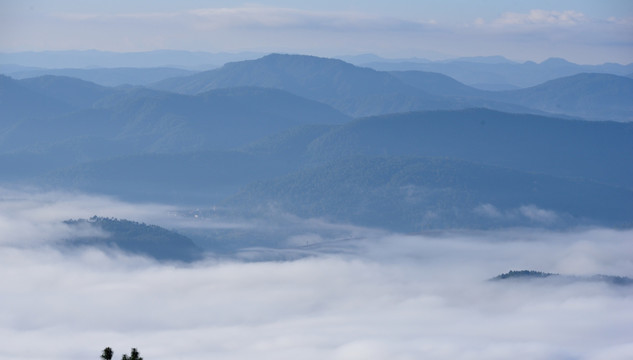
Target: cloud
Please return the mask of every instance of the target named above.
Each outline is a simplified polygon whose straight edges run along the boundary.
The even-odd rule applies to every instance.
[[[536,10],[531,10],[527,13],[519,13],[509,12],[502,14],[502,16],[494,20],[491,24],[504,26],[509,25],[529,25],[542,24],[560,26],[576,25],[588,21],[588,18],[582,13],[573,10],[559,11],[546,10],[534,9]]]
[[[533,205],[528,205],[526,206],[521,206],[519,209],[520,214],[534,221],[541,223],[547,224],[551,224],[555,222],[559,219],[558,215],[553,211],[549,210],[541,209]]]
[[[337,31],[387,31],[418,30],[427,28],[436,22],[429,20],[407,20],[403,19],[356,12],[312,11],[290,8],[260,7],[237,7],[233,8],[206,8],[175,12],[153,13],[98,14],[76,13],[58,13],[51,15],[57,18],[72,21],[108,21],[131,20],[154,22],[174,21],[189,25],[200,30],[229,29],[256,29],[283,30],[300,29],[314,31],[322,30]]]
[[[568,232],[521,229],[472,232],[455,231],[409,236],[364,230],[364,237],[340,242],[348,251],[327,254],[315,246],[313,256],[291,261],[243,262],[211,259],[191,266],[161,265],[146,259],[120,254],[113,256],[90,248],[66,254],[47,246],[18,247],[11,241],[0,242],[0,295],[3,305],[0,309],[1,358],[85,359],[97,357],[105,346],[114,348],[116,357],[136,346],[147,359],[225,359],[505,359],[518,356],[533,359],[625,359],[633,345],[629,337],[633,330],[633,289],[598,283],[572,283],[564,285],[547,282],[510,283],[485,281],[498,274],[513,269],[530,269],[568,274],[604,273],[633,277],[632,230],[584,229]],[[89,209],[98,209],[159,220],[165,208],[121,203],[111,199],[72,194],[45,193],[30,195],[4,191],[0,201],[0,216],[24,223],[46,222]],[[321,238],[307,236],[296,241],[321,241]],[[2,228],[3,240],[14,236]]]
[[[553,225],[560,222],[561,218],[557,213],[551,210],[542,209],[534,205],[524,205],[514,209],[510,209],[503,211],[491,204],[487,203],[486,204],[482,204],[473,209],[474,213],[485,218],[497,220],[528,220],[531,222],[544,225]]]
[[[474,210],[475,213],[485,217],[493,218],[498,219],[506,217],[493,205],[488,203],[484,204],[482,204],[476,207]]]
[[[620,60],[625,63],[629,63],[631,55],[630,47],[633,30],[633,21],[629,18],[619,18],[613,17],[606,19],[594,18],[574,10],[557,11],[551,10],[534,9],[526,13],[507,12],[495,19],[488,21],[481,18],[475,19],[471,25],[464,28],[473,34],[491,43],[504,41],[507,47],[511,47],[513,42],[531,51],[547,52],[549,57],[561,57],[574,58],[570,55],[556,55],[561,51],[568,53],[591,52],[590,48],[596,49],[600,48],[605,52],[610,52],[619,56],[628,54],[626,59]],[[533,48],[536,44],[540,48]]]

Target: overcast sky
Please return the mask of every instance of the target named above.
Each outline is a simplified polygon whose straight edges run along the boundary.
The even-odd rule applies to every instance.
[[[540,61],[550,57],[563,57],[578,63],[628,62],[633,62],[633,2],[628,0],[589,0],[523,1],[501,0],[476,1],[458,0],[439,1],[381,0],[345,1],[321,0],[317,1],[263,0],[258,1],[144,0],[116,0],[104,1],[82,0],[0,0],[0,52],[90,49],[127,52],[169,49],[221,52],[255,51],[260,52],[282,52],[329,56],[373,53],[386,57],[421,57],[503,55],[511,59]]]

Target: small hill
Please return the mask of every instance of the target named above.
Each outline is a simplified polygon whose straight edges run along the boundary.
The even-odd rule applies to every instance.
[[[203,255],[202,250],[194,244],[192,240],[184,236],[155,225],[149,225],[122,219],[104,218],[95,216],[89,219],[69,220],[65,224],[72,226],[91,226],[102,230],[106,233],[106,237],[84,237],[68,239],[67,244],[74,246],[94,246],[102,248],[108,248],[150,257],[160,261],[175,261],[190,262],[202,259]]]
[[[538,280],[546,279],[556,281],[557,284],[564,283],[587,282],[597,282],[620,286],[633,286],[633,279],[628,277],[607,275],[576,276],[574,275],[564,275],[528,270],[521,270],[519,271],[510,271],[507,273],[501,274],[491,279],[493,281],[515,281]]]

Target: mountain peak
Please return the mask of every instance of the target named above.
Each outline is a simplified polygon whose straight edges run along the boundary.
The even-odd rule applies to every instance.
[[[312,63],[314,64],[319,63],[332,63],[345,64],[351,66],[355,66],[340,59],[321,57],[310,55],[294,54],[276,53],[272,53],[257,59],[250,61],[255,62],[259,62],[268,63],[275,62],[302,61]]]
[[[576,65],[562,58],[552,57],[541,62],[541,65],[556,66],[561,66]]]

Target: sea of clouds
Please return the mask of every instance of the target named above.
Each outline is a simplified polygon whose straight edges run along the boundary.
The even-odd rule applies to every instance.
[[[366,230],[361,238],[344,241],[340,251],[318,252],[290,261],[246,261],[211,257],[193,265],[163,264],[145,258],[87,248],[70,251],[54,246],[75,231],[95,231],[65,227],[62,220],[100,215],[131,219],[166,226],[174,226],[173,207],[151,204],[127,204],[108,198],[78,194],[23,192],[0,190],[0,359],[96,359],[107,345],[114,349],[116,359],[135,346],[145,359],[474,359],[630,359],[633,352],[633,288],[597,282],[541,281],[487,281],[506,271],[526,269],[577,275],[605,274],[633,277],[633,231],[597,228],[554,231],[527,229],[470,232],[462,231],[407,235]],[[306,234],[305,238],[318,238],[319,234]]]

